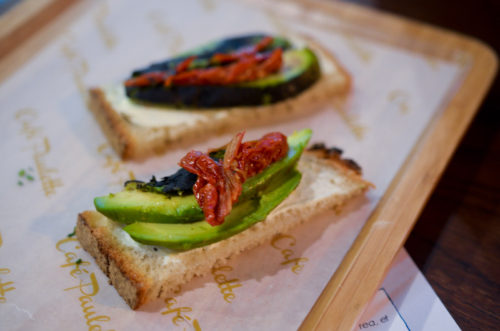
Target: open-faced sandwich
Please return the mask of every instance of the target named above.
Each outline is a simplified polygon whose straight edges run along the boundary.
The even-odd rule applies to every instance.
[[[343,204],[346,200],[362,193],[372,185],[361,178],[360,169],[354,161],[340,158],[342,151],[336,148],[327,149],[319,143],[304,151],[311,136],[311,130],[305,129],[287,137],[278,132],[270,133],[258,140],[242,142],[243,133],[238,134],[225,146],[208,152],[190,151],[179,161],[180,169],[172,175],[159,180],[154,177],[148,182],[128,181],[123,191],[94,199],[97,211],[86,211],[80,214],[77,221],[76,234],[84,249],[90,253],[126,302],[134,309],[148,301],[171,295],[174,290],[194,277],[208,273],[215,264],[224,262],[230,257],[264,242],[321,212]]]
[[[350,77],[332,55],[320,45],[312,40],[295,38],[293,42],[284,38],[260,34],[253,34],[213,42],[173,58],[133,72],[127,80],[115,85],[89,89],[90,107],[117,153],[124,159],[142,158],[162,152],[174,143],[189,143],[211,134],[279,121],[312,112],[334,95],[346,93],[350,87]]]

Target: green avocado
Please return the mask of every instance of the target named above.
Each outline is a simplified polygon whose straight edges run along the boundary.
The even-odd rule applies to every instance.
[[[301,49],[294,49],[283,52],[283,68],[277,73],[258,80],[246,83],[240,84],[240,86],[245,87],[262,88],[284,84],[286,84],[302,76],[302,79],[307,80],[314,80],[316,78],[316,70],[311,70],[319,64],[316,56],[309,48],[303,48]]]
[[[202,211],[193,195],[173,196],[150,192],[145,192],[135,189],[130,185],[124,191],[117,193],[95,198],[94,203],[97,211],[118,222],[128,224],[135,222],[162,223],[189,223],[203,220],[204,216]],[[253,198],[271,184],[273,178],[294,168],[312,134],[311,129],[305,129],[290,135],[287,139],[289,150],[287,156],[281,160],[273,164],[257,175],[250,178],[243,184],[242,193],[238,199],[239,203]]]
[[[152,245],[157,245],[176,250],[187,250],[207,245],[227,238],[240,232],[261,221],[291,193],[296,188],[300,181],[302,175],[294,168],[273,178],[270,184],[262,191],[257,195],[234,206],[233,210],[226,218],[224,224],[217,226],[211,226],[207,222],[203,221],[187,224],[159,224],[138,222],[125,226],[124,230],[129,233],[132,238],[139,242]]]
[[[195,198],[194,195],[180,196],[171,196],[150,192],[144,192],[136,189],[126,188],[125,190],[115,194],[95,198],[94,203],[97,210],[109,218],[122,223],[130,223],[136,221],[156,223],[181,223],[198,221],[204,219],[204,215]]]

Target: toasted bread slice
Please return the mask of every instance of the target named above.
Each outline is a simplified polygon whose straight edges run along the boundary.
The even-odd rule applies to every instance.
[[[89,93],[89,107],[115,150],[124,159],[142,159],[163,152],[174,144],[190,144],[212,135],[268,123],[274,123],[300,116],[309,114],[317,109],[334,95],[345,95],[349,91],[351,84],[350,76],[331,53],[316,42],[308,39],[307,44],[318,56],[322,70],[322,76],[315,84],[295,97],[274,104],[258,106],[229,108],[213,110],[181,110],[171,109],[159,106],[140,104],[132,102],[126,97],[123,86],[90,88]]]
[[[359,167],[353,161],[341,159],[339,149],[325,149],[320,146],[313,150],[305,151],[297,167],[302,174],[301,182],[294,192],[263,221],[240,233],[222,241],[188,251],[178,252],[161,247],[144,245],[135,241],[117,224],[96,211],[86,211],[78,215],[76,234],[83,248],[89,252],[117,290],[131,308],[135,309],[146,302],[171,295],[174,290],[194,277],[207,274],[215,264],[221,263],[245,250],[261,244],[272,239],[277,233],[282,233],[321,212],[344,204],[347,200],[362,193],[372,185],[361,178]]]

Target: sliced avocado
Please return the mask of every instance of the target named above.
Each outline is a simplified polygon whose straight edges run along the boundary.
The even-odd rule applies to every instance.
[[[166,87],[162,85],[143,87],[125,87],[126,95],[136,102],[160,106],[155,109],[161,110],[161,106],[187,109],[192,108],[201,109],[263,105],[275,103],[297,95],[314,84],[321,76],[319,63],[315,54],[308,48],[297,49],[289,48],[290,44],[284,39],[275,37],[271,49],[275,47],[284,47],[282,69],[277,73],[255,81],[240,84],[224,85],[175,86]],[[168,72],[172,71],[180,61],[175,59],[137,71],[133,75],[160,70]],[[193,65],[195,67],[202,67],[208,64],[206,55],[212,56],[214,53],[210,47],[208,52],[203,47]],[[248,42],[251,46],[262,39],[262,34],[255,37],[248,36],[240,40],[236,49]],[[191,55],[196,55],[196,51],[187,53]]]
[[[287,142],[289,146],[289,150],[287,156],[281,160],[274,163],[262,172],[246,180],[243,186],[242,192],[238,201],[243,201],[249,198],[257,191],[262,189],[271,182],[273,177],[294,167],[302,154],[303,151],[307,145],[312,135],[312,129],[303,129],[303,130],[295,132],[291,135],[287,137]]]
[[[186,250],[207,245],[224,239],[236,234],[265,219],[267,215],[285,199],[298,185],[302,176],[297,170],[293,169],[272,179],[272,183],[256,197],[242,202],[235,206],[222,225],[216,226],[211,226],[207,222],[203,221],[187,224],[169,224],[135,223],[125,226],[124,230],[130,234],[134,240],[147,244],[164,246],[176,250]]]
[[[307,73],[316,75],[317,74],[316,70],[311,71],[310,69],[319,64],[316,55],[309,48],[303,48],[301,49],[294,49],[283,52],[283,67],[281,71],[275,74],[270,75],[262,79],[246,83],[241,84],[241,86],[248,87],[267,87],[285,84]],[[306,77],[310,80],[312,80],[316,77]]]
[[[118,193],[95,198],[94,203],[97,210],[106,216],[118,222],[125,223],[130,223],[136,221],[159,223],[181,223],[198,221],[204,219],[204,215],[195,198],[194,195],[180,196],[171,196],[150,192],[145,192],[134,189],[127,189]]]
[[[194,195],[174,196],[168,196],[163,194],[150,192],[144,192],[140,190],[133,189],[132,185],[123,191],[115,194],[95,198],[94,203],[97,211],[118,222],[129,224],[133,222],[170,223],[180,223],[195,222],[203,219],[203,212],[195,200]],[[237,201],[241,202],[252,198],[267,186],[268,186],[272,178],[294,167],[313,133],[310,129],[305,129],[292,134],[287,139],[289,150],[287,156],[281,160],[274,163],[259,174],[250,178],[243,184],[242,193]]]

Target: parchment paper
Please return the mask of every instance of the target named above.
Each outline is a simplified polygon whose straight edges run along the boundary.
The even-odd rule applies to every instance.
[[[367,40],[337,28],[345,23],[318,12],[304,12],[293,4],[283,4],[280,10],[267,11],[260,7],[236,1],[95,1],[91,8],[0,87],[1,112],[0,149],[2,157],[0,215],[0,321],[1,329],[34,330],[139,330],[192,329],[215,330],[295,330],[307,314],[422,132],[459,82],[462,70],[458,64],[428,58],[397,48]],[[133,70],[215,38],[257,31],[288,34],[298,31],[311,35],[335,54],[353,77],[353,89],[347,100],[334,100],[322,110],[299,120],[271,124],[247,131],[247,139],[256,138],[271,130],[279,130],[287,134],[305,127],[314,128],[313,140],[340,147],[363,167],[365,177],[377,186],[365,196],[353,201],[338,214],[329,212],[294,230],[273,246],[269,243],[240,255],[223,268],[183,286],[175,297],[150,304],[137,311],[130,310],[89,255],[81,249],[73,237],[67,237],[73,230],[78,212],[92,208],[93,197],[120,190],[123,182],[133,176],[146,180],[153,174],[160,176],[172,171],[177,161],[187,151],[175,149],[165,155],[140,163],[119,161],[85,105],[84,94],[86,87],[122,81]],[[232,133],[199,143],[193,147],[201,150],[227,142]],[[285,257],[283,249],[292,249],[293,255]]]

